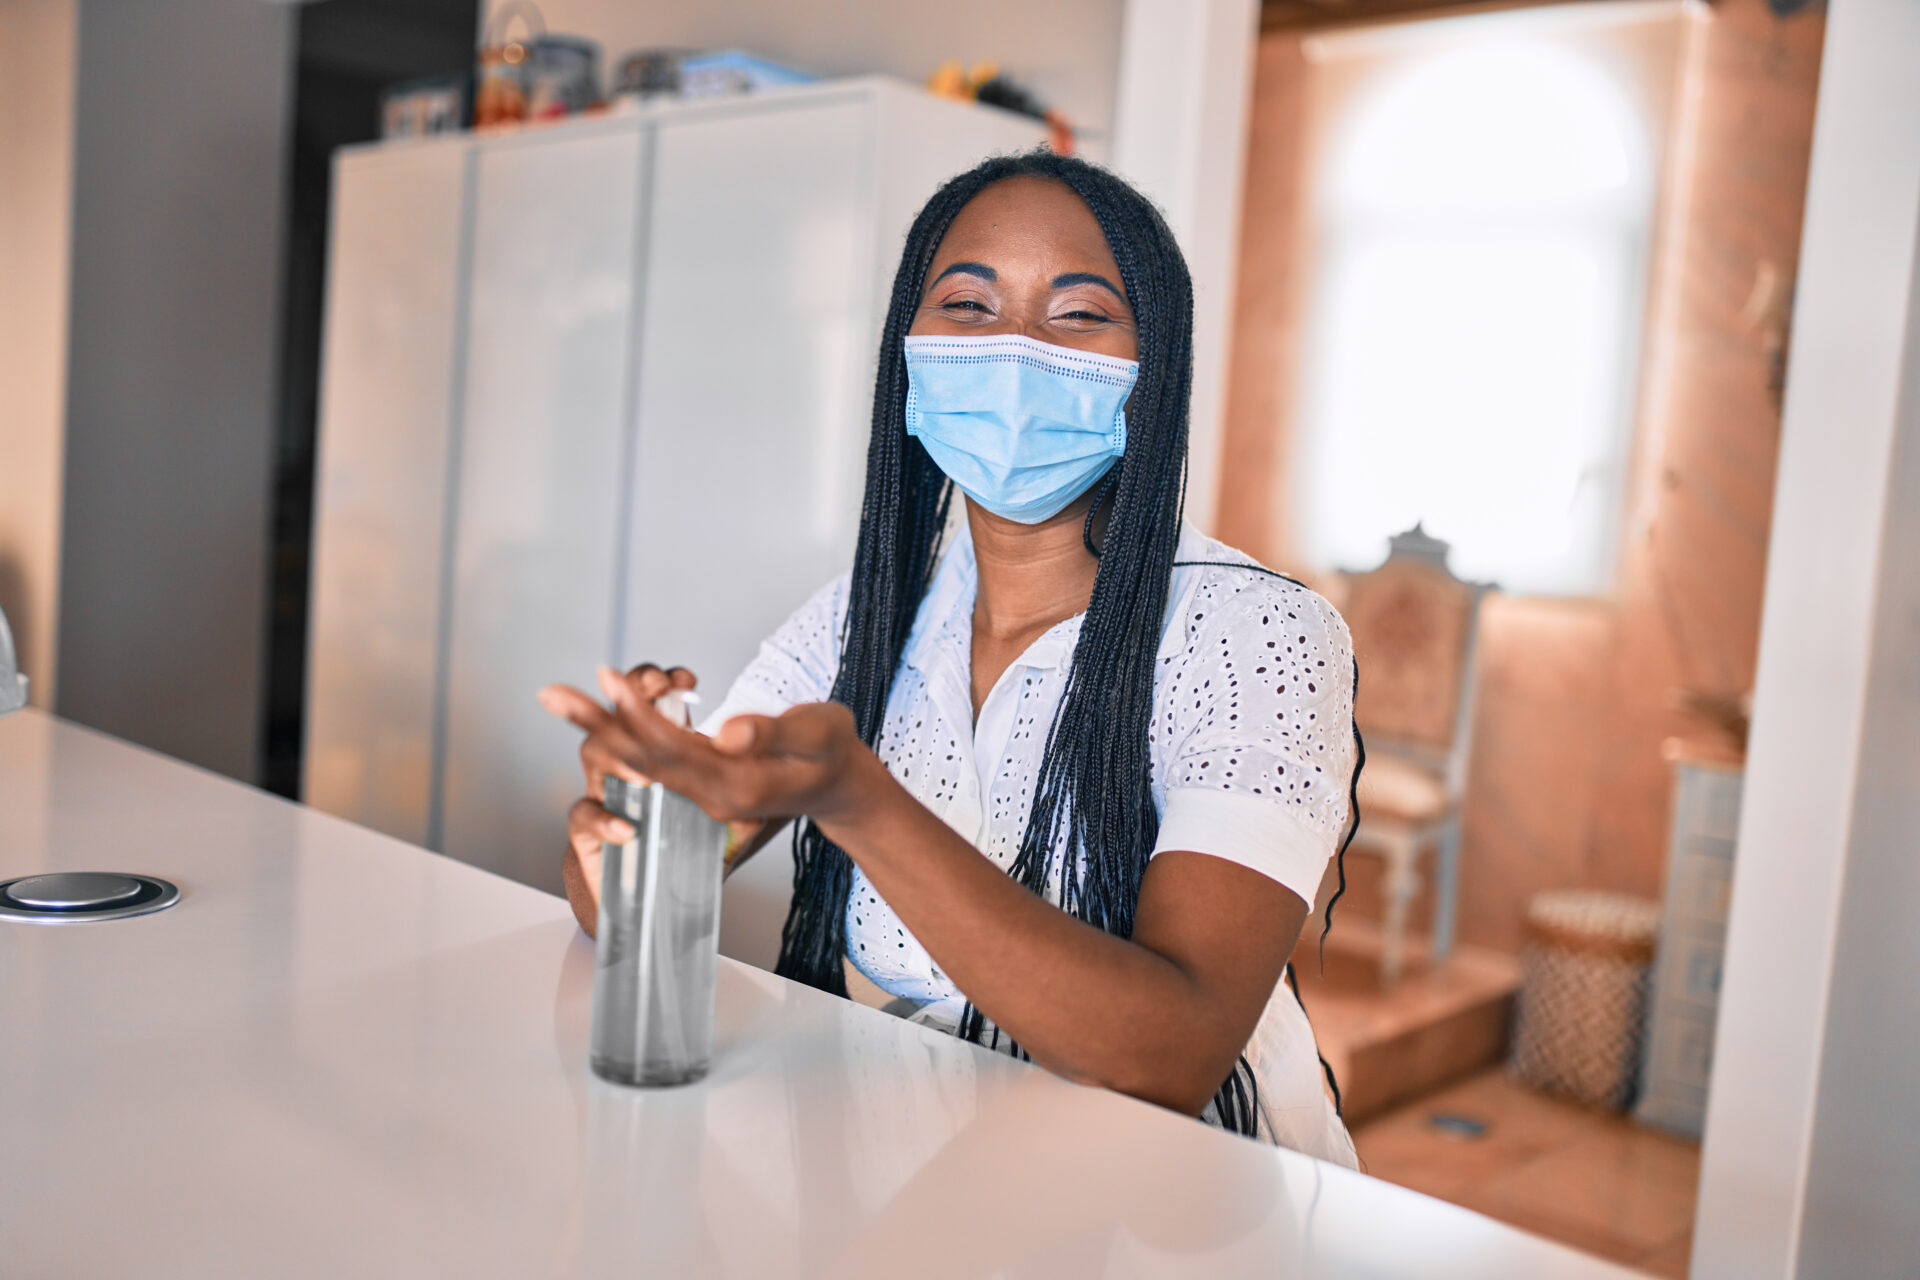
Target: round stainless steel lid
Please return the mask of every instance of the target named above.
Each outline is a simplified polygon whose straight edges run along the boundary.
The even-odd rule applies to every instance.
[[[149,875],[95,872],[44,873],[0,882],[0,920],[50,924],[68,924],[114,920],[160,912],[178,903],[181,891],[172,883]]]
[[[101,909],[137,896],[142,892],[142,882],[132,876],[114,873],[79,872],[43,874],[14,881],[8,888],[9,895],[20,905],[54,910]]]

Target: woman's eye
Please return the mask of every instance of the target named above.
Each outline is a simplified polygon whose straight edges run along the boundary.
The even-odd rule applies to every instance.
[[[944,310],[955,311],[972,311],[985,312],[986,308],[976,300],[968,299],[959,299],[942,304]]]
[[[1104,323],[1109,321],[1111,317],[1103,313],[1084,310],[1075,310],[1062,314],[1058,319],[1084,323]]]

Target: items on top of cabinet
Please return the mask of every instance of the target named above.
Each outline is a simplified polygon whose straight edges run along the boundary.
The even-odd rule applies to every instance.
[[[683,49],[649,49],[632,52],[621,63],[615,86],[615,94],[644,100],[662,97],[692,99],[732,96],[765,89],[812,83],[818,76],[737,50],[703,52]]]
[[[620,62],[611,95],[616,98],[633,97],[643,101],[656,98],[674,98],[680,96],[681,66],[686,59],[695,56],[696,51],[676,48],[641,49],[630,53]]]
[[[735,50],[727,50],[696,55],[683,60],[680,70],[680,97],[699,98],[725,96],[771,88],[810,83],[816,80],[816,76]]]
[[[941,64],[928,78],[925,88],[936,96],[964,102],[977,102],[1011,111],[1044,122],[1050,129],[1049,145],[1056,152],[1065,156],[1073,153],[1075,132],[1071,122],[1059,111],[1047,108],[1031,91],[1002,73],[996,63],[984,60],[967,69],[956,59]]]
[[[581,113],[600,104],[600,46],[591,40],[563,35],[549,35],[535,42],[528,58],[528,119],[546,119]]]
[[[479,126],[524,119],[527,113],[526,66],[532,42],[545,35],[545,25],[538,8],[525,0],[508,0],[490,18],[477,58],[473,123]],[[508,35],[516,19],[524,29],[522,36],[510,39]]]
[[[387,140],[423,137],[454,133],[464,129],[469,118],[468,97],[470,78],[465,72],[410,80],[390,86],[381,93],[381,138]]]
[[[528,119],[551,119],[585,111],[600,105],[599,44],[581,37],[549,34],[538,7],[527,0],[508,0],[490,18],[478,57],[474,93],[473,124],[483,126]]]

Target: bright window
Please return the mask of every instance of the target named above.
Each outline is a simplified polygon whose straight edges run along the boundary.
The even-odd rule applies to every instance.
[[[1313,182],[1310,260],[1316,268],[1307,317],[1293,496],[1302,550],[1316,567],[1369,567],[1384,554],[1387,536],[1418,523],[1453,544],[1456,571],[1518,591],[1566,595],[1604,593],[1615,563],[1655,204],[1657,135],[1617,58],[1584,54],[1577,31],[1543,30],[1537,15],[1432,21],[1383,38],[1322,41],[1316,70],[1337,88],[1319,95],[1323,128]]]

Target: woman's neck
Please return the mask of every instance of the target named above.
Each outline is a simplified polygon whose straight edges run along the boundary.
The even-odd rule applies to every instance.
[[[1086,512],[1093,498],[1090,493],[1050,520],[1032,526],[996,517],[969,501],[967,510],[978,574],[974,616],[974,634],[1004,641],[1029,641],[1059,622],[1087,610],[1099,564],[1083,542]]]

